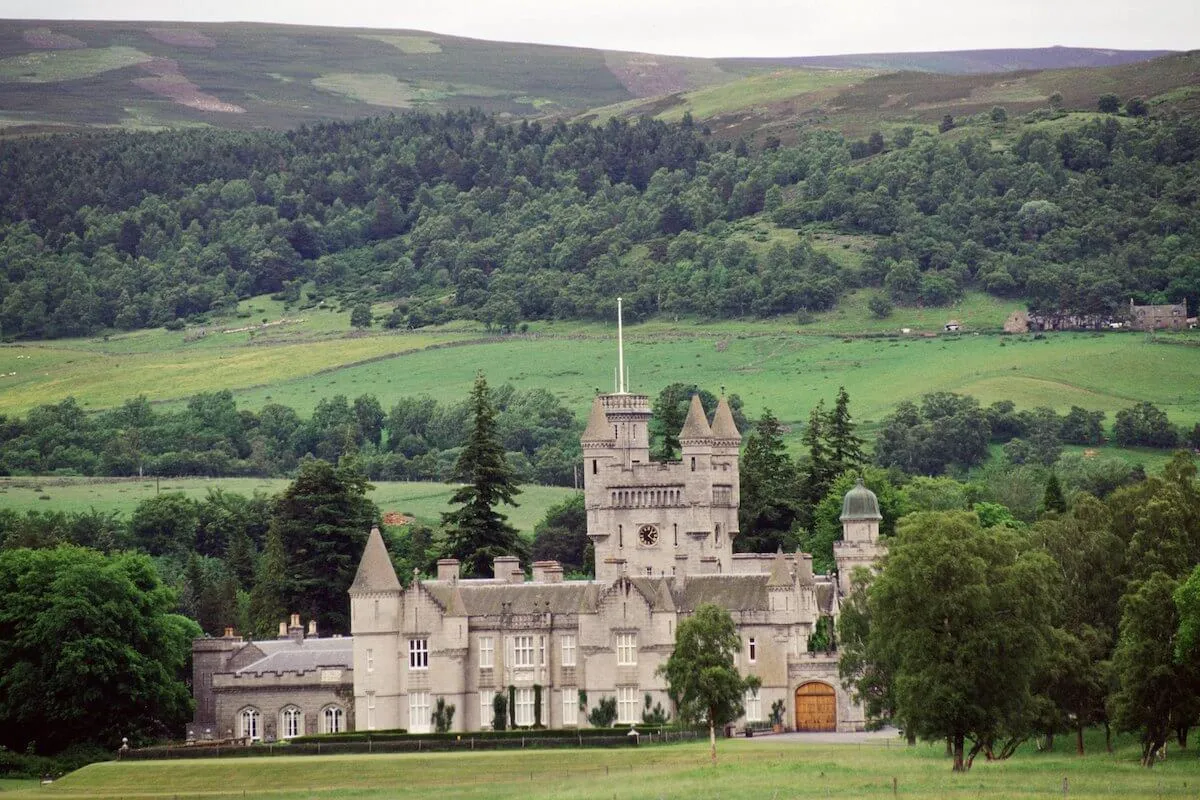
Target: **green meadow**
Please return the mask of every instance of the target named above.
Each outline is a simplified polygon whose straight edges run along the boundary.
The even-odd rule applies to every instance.
[[[949,308],[897,308],[891,317],[878,321],[865,312],[871,289],[852,293],[836,308],[800,325],[793,319],[714,322],[662,319],[626,326],[626,357],[633,389],[653,394],[676,380],[741,395],[751,417],[770,407],[785,422],[800,422],[821,398],[830,403],[841,384],[849,391],[857,420],[869,431],[901,401],[939,390],[975,395],[984,404],[1011,398],[1021,409],[1045,405],[1062,412],[1074,405],[1107,412],[1110,425],[1115,412],[1143,399],[1162,407],[1175,422],[1190,426],[1200,419],[1200,337],[1194,333],[1150,335],[1130,332],[1003,335],[994,333],[1017,305],[972,292]],[[347,310],[285,311],[281,305],[258,297],[242,304],[241,315],[208,323],[206,332],[153,330],[92,339],[0,345],[0,413],[23,413],[33,406],[74,396],[87,410],[111,407],[139,394],[160,403],[181,403],[197,392],[229,388],[244,408],[282,402],[307,415],[326,396],[373,393],[387,409],[401,397],[427,394],[442,402],[464,399],[477,372],[484,372],[493,386],[509,382],[521,389],[544,388],[558,395],[582,420],[596,391],[612,388],[616,351],[613,323],[533,323],[525,335],[495,336],[473,322],[416,331],[350,331]],[[854,244],[832,238],[819,244],[851,259]],[[950,318],[963,324],[960,334],[941,333]],[[390,310],[382,303],[374,308],[378,318]],[[748,236],[775,236],[771,231],[749,231]]]
[[[921,746],[907,750],[897,742],[853,744],[811,744],[768,739],[720,741],[718,766],[709,766],[706,743],[642,747],[638,749],[474,752],[432,754],[251,758],[165,762],[111,762],[89,766],[45,787],[17,783],[3,796],[21,800],[36,797],[71,798],[270,798],[277,800],[324,798],[380,799],[434,793],[441,798],[558,798],[566,800],[688,797],[694,800],[754,798],[1115,798],[1196,797],[1200,763],[1192,753],[1176,754],[1151,771],[1138,766],[1135,747],[1122,747],[1114,757],[1099,752],[1079,759],[1060,744],[1057,753],[1021,754],[1005,762],[987,763],[980,759],[968,774],[953,775],[940,747]]]
[[[138,503],[160,492],[180,492],[193,499],[203,499],[212,488],[247,495],[255,493],[274,494],[283,490],[290,481],[286,479],[235,478],[193,478],[147,479],[39,477],[35,478],[0,478],[0,507],[18,511],[37,510],[80,513],[93,509],[102,512],[118,512],[128,517]],[[450,509],[450,498],[458,486],[438,483],[381,481],[373,484],[375,488],[367,495],[385,512],[396,512],[431,525],[440,524],[441,513]],[[518,507],[501,509],[517,529],[530,535],[549,507],[571,495],[571,489],[530,485],[523,488]]]

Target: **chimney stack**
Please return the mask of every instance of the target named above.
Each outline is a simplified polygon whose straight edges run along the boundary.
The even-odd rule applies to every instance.
[[[224,638],[235,638],[234,628],[228,625],[224,630]]]
[[[317,621],[314,619],[310,619],[308,627],[307,636],[313,638],[317,638]]]
[[[442,581],[451,581],[458,578],[460,570],[460,560],[452,558],[445,558],[437,560],[437,580]]]
[[[520,562],[519,558],[512,556],[499,556],[494,559],[494,579],[508,583],[524,583],[524,574],[520,567]]]
[[[304,629],[300,621],[300,614],[294,612],[290,618],[290,623],[286,629],[286,636],[298,643],[302,642],[304,638]]]
[[[538,561],[532,564],[533,582],[538,583],[561,583],[563,580],[563,569],[559,562],[551,560]]]
[[[284,639],[288,638],[288,626],[286,621],[281,621],[279,624],[278,639]]]

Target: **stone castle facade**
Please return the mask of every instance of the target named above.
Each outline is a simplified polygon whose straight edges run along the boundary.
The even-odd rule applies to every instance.
[[[732,613],[741,639],[738,669],[759,677],[762,689],[746,698],[746,722],[768,722],[772,705],[781,700],[785,727],[809,730],[856,730],[864,725],[863,713],[839,684],[836,652],[809,653],[808,643],[821,617],[836,618],[854,566],[871,566],[882,553],[878,538],[880,516],[874,495],[860,485],[846,496],[843,517],[844,535],[836,550],[837,575],[815,575],[809,554],[734,554],[738,528],[740,436],[727,403],[722,399],[710,424],[695,397],[680,435],[681,460],[654,462],[649,455],[649,397],[617,391],[596,397],[582,441],[588,533],[595,550],[596,579],[566,582],[557,562],[535,562],[529,581],[516,558],[496,558],[491,579],[462,579],[457,560],[440,560],[437,578],[400,585],[378,530],[372,531],[351,590],[354,714],[356,728],[429,731],[438,699],[456,707],[452,730],[467,731],[491,728],[495,695],[512,697],[516,725],[585,726],[588,712],[603,698],[615,698],[618,723],[641,723],[643,712],[656,705],[670,709],[664,678],[657,672],[672,652],[676,625],[702,603],[716,603]]]
[[[728,404],[722,398],[710,423],[695,397],[679,436],[682,458],[664,463],[649,458],[649,397],[620,391],[595,397],[582,440],[587,530],[595,551],[596,579],[566,581],[557,562],[534,562],[529,581],[516,557],[496,557],[491,579],[461,579],[458,561],[442,559],[432,581],[416,576],[403,588],[378,530],[371,531],[350,591],[352,638],[305,636],[298,617],[282,625],[278,640],[247,642],[236,636],[198,639],[194,645],[197,710],[188,738],[284,739],[305,733],[403,728],[413,732],[431,731],[438,700],[455,707],[452,730],[469,731],[491,728],[495,695],[510,697],[517,726],[587,726],[587,713],[605,698],[615,699],[618,723],[638,723],[649,708],[672,709],[659,671],[672,651],[676,626],[702,603],[715,603],[732,613],[741,641],[737,668],[760,679],[762,688],[745,699],[745,723],[769,722],[773,705],[783,703],[782,725],[797,730],[859,730],[864,715],[838,681],[836,652],[809,652],[809,642],[821,617],[836,619],[854,567],[871,567],[881,555],[877,498],[860,483],[843,500],[843,539],[835,545],[836,574],[813,574],[811,555],[734,553],[738,532],[740,435]]]

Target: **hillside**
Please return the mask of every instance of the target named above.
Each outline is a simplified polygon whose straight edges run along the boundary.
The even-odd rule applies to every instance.
[[[242,23],[80,22],[1,20],[0,25],[0,128],[34,130],[70,125],[111,126],[134,129],[204,125],[238,129],[291,127],[320,120],[345,120],[413,108],[440,110],[478,107],[487,112],[520,117],[573,114],[601,106],[717,86],[783,69],[820,74],[832,67],[880,74],[902,69],[946,73],[1002,72],[1014,69],[1084,67],[1143,61],[1161,53],[1061,48],[783,59],[703,59],[476,40],[420,31],[331,28]]]
[[[985,113],[999,104],[1011,115],[1044,113],[1056,94],[1055,105],[1065,110],[1093,112],[1102,94],[1145,98],[1151,109],[1164,113],[1170,110],[1195,111],[1200,109],[1200,51],[1159,56],[1144,62],[1066,68],[1067,62],[1050,69],[1027,66],[1044,62],[1037,58],[1011,62],[1021,68],[1003,72],[988,60],[991,70],[955,69],[954,54],[933,54],[947,59],[904,61],[853,57],[823,59],[821,69],[812,66],[813,59],[788,59],[788,64],[723,84],[641,98],[590,110],[578,118],[601,121],[616,116],[634,118],[646,115],[669,121],[681,120],[686,111],[725,138],[741,137],[760,142],[771,136],[789,144],[805,128],[829,128],[855,137],[908,125],[933,131],[946,115],[959,118]]]

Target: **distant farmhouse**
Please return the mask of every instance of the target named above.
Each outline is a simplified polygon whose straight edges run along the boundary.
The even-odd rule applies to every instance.
[[[736,664],[742,673],[759,677],[762,688],[746,695],[744,723],[767,723],[773,704],[781,703],[784,726],[805,731],[850,731],[864,728],[864,712],[838,680],[838,652],[809,646],[821,620],[835,622],[855,567],[871,567],[885,552],[878,538],[881,517],[876,496],[860,483],[843,498],[843,539],[835,545],[836,572],[815,575],[809,553],[737,554],[740,432],[724,398],[710,423],[695,396],[680,434],[681,460],[651,461],[649,443],[650,397],[627,392],[620,378],[615,392],[595,397],[582,441],[588,535],[594,547],[596,578],[566,581],[557,561],[534,562],[530,581],[515,557],[497,557],[489,579],[463,579],[456,559],[439,560],[435,580],[414,575],[408,588],[401,586],[378,529],[371,531],[350,591],[352,636],[342,639],[305,638],[296,617],[275,642],[244,642],[234,637],[196,640],[196,722],[188,732],[202,739],[207,728],[238,739],[288,738],[305,732],[404,728],[413,733],[432,731],[432,713],[439,699],[455,706],[454,731],[490,729],[496,694],[509,697],[516,726],[587,726],[587,712],[605,698],[616,699],[617,723],[636,724],[650,705],[671,709],[664,677],[658,671],[672,653],[677,625],[703,603],[716,603],[732,614],[741,642]]]
[[[1167,330],[1181,330],[1195,326],[1195,319],[1188,319],[1186,304],[1136,305],[1131,301],[1125,314],[1086,314],[1014,311],[1005,322],[1004,331],[1010,333],[1023,333],[1033,331],[1085,330],[1103,330],[1127,328],[1142,331]]]
[[[1137,306],[1130,300],[1130,325],[1133,329],[1143,331],[1164,330],[1183,330],[1188,326],[1187,309],[1186,304],[1173,304]]]

